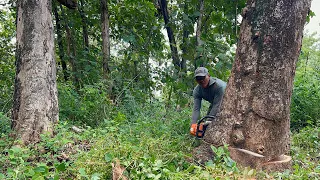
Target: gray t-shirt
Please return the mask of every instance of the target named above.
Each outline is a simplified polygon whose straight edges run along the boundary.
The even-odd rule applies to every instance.
[[[206,88],[202,88],[202,87],[198,85],[194,88],[193,92],[194,102],[194,106],[192,116],[192,120],[191,124],[195,124],[197,121],[200,115],[201,102],[202,100],[203,99],[207,101],[211,104],[208,113],[208,115],[215,116],[219,110],[221,102],[223,98],[224,93],[226,86],[226,82],[223,81],[217,78],[211,77],[210,76],[209,86]]]

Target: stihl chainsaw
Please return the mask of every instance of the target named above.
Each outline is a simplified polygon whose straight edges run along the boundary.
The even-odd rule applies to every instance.
[[[198,120],[197,124],[196,135],[197,138],[203,138],[205,132],[208,125],[214,120],[215,120],[215,116],[212,116],[209,115],[205,116],[199,120]]]

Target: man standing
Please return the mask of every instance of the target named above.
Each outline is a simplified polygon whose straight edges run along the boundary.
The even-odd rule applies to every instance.
[[[207,69],[204,67],[200,67],[196,69],[195,74],[195,79],[198,84],[194,89],[193,92],[194,101],[194,105],[191,124],[190,133],[191,134],[195,136],[196,135],[197,123],[197,119],[199,118],[200,114],[201,103],[202,99],[207,100],[210,104],[210,106],[208,110],[207,115],[214,116],[218,113],[222,99],[223,99],[224,92],[226,87],[226,82],[223,81],[217,78],[211,77],[210,76]]]

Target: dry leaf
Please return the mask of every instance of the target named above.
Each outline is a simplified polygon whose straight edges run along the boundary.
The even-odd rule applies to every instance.
[[[112,163],[112,172],[113,176],[112,180],[128,180],[128,178],[127,177],[123,175],[123,173],[125,170],[125,168],[121,166],[119,160],[116,160],[116,163]]]

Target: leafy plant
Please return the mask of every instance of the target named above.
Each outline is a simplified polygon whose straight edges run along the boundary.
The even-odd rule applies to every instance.
[[[315,38],[315,34],[310,35],[306,34],[303,40],[302,52],[299,59],[298,66],[296,72],[292,97],[291,110],[291,126],[292,130],[297,131],[307,126],[318,127],[320,124],[320,94],[319,90],[320,86],[320,71],[319,61],[320,51],[317,44],[320,40]]]
[[[108,97],[106,87],[101,83],[97,83],[93,85],[87,85],[79,90],[79,92],[76,91],[73,85],[69,84],[62,84],[59,86],[59,90],[60,120],[67,120],[72,122],[75,124],[85,124],[90,126],[95,127],[103,123],[104,119],[109,119],[112,115],[112,110],[111,103]]]
[[[236,166],[236,162],[231,159],[229,154],[228,147],[226,144],[223,146],[221,146],[217,148],[213,146],[211,146],[211,148],[214,153],[214,160],[207,163],[207,166],[215,168],[216,166],[225,169],[230,172],[234,172],[238,173],[239,171],[238,167]]]
[[[0,138],[6,134],[8,134],[11,130],[10,126],[11,122],[11,120],[5,115],[1,112],[0,113]]]

